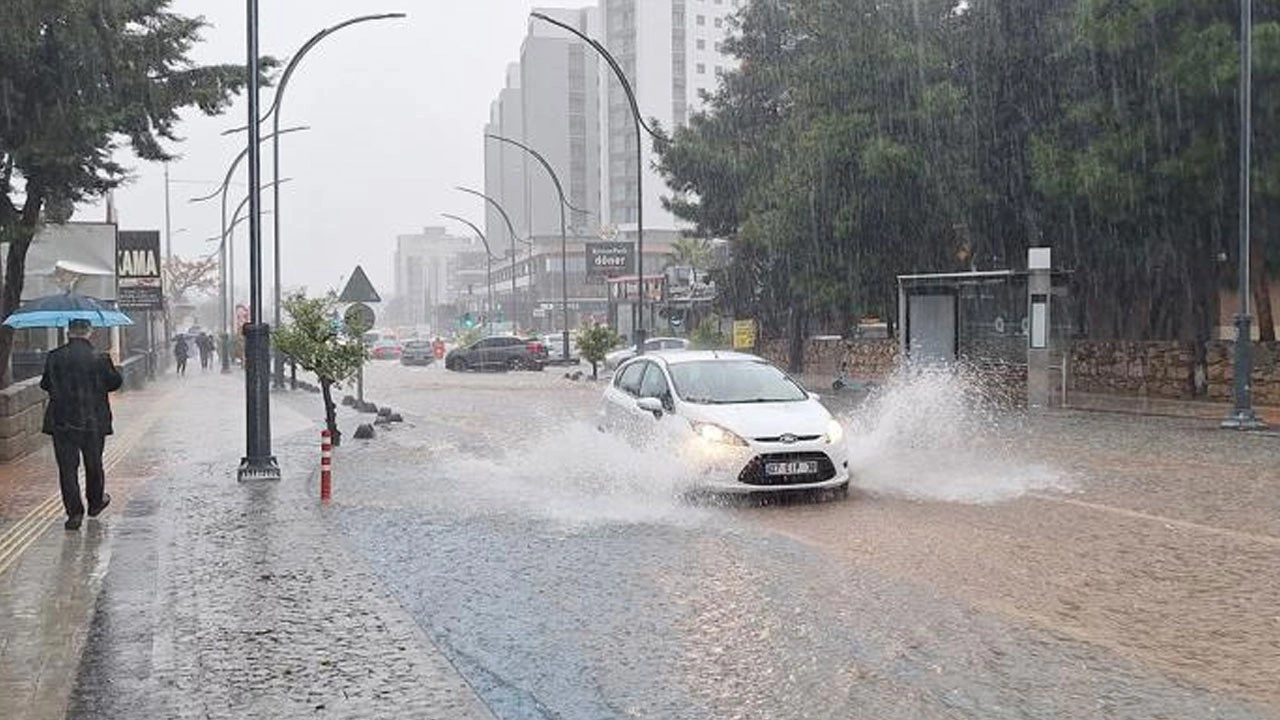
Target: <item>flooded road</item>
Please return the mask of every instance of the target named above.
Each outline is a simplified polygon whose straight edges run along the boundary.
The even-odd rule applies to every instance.
[[[469,375],[375,363],[367,376],[366,397],[405,413],[407,421],[366,444],[350,440],[338,455],[335,500],[329,514],[348,546],[369,565],[501,718],[1280,718],[1280,603],[1275,570],[1280,564],[1274,468],[1280,466],[1280,440],[1209,432],[1197,422],[1068,413],[1033,419],[1008,416],[938,386],[902,386],[856,408],[828,399],[848,423],[857,489],[847,501],[723,507],[679,501],[672,462],[664,452],[637,449],[594,430],[600,386],[563,380],[560,372]]]

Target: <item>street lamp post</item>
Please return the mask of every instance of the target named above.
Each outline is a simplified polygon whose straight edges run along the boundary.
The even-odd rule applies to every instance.
[[[486,251],[486,278],[488,297],[488,309],[485,315],[486,321],[490,334],[492,330],[493,296],[494,292],[492,278],[492,262],[494,255],[483,232],[473,223],[457,215],[445,213],[441,216],[466,224],[479,237]]]
[[[240,481],[280,479],[280,469],[271,449],[269,388],[270,376],[270,327],[262,322],[262,283],[261,200],[260,193],[261,159],[259,113],[259,28],[258,0],[247,0],[247,79],[249,232],[250,318],[245,328],[246,452],[240,463],[237,476]]]
[[[635,124],[636,138],[637,206],[636,210],[637,222],[637,266],[638,300],[635,324],[636,354],[643,354],[646,337],[644,312],[645,298],[644,268],[643,181],[644,177],[643,146],[641,140],[643,130],[656,138],[661,137],[644,123],[632,85],[619,64],[603,45],[571,25],[539,12],[532,12],[531,17],[544,21],[560,28],[581,39],[594,49],[607,63],[616,76],[628,99]]]
[[[280,166],[279,137],[280,114],[285,90],[295,70],[304,56],[325,38],[344,28],[361,23],[379,20],[407,17],[404,13],[383,13],[352,18],[320,31],[310,38],[291,59],[282,74],[276,87],[272,106],[267,112],[272,118],[274,139],[272,148],[273,164],[273,178],[278,178]],[[279,185],[273,189],[273,207],[276,211],[273,221],[274,318],[275,327],[280,327],[282,322],[281,307],[282,303],[281,246],[281,222]],[[282,353],[275,352],[275,387],[283,387],[284,375],[284,362]]]
[[[1251,119],[1252,41],[1252,0],[1240,0],[1240,98],[1239,103],[1240,147],[1238,230],[1239,313],[1236,317],[1237,337],[1235,347],[1234,370],[1235,405],[1229,416],[1221,422],[1223,428],[1243,430],[1266,429],[1266,424],[1255,414],[1251,396],[1252,340],[1250,306],[1250,277],[1251,147],[1252,123]]]
[[[512,317],[513,326],[519,322],[519,305],[517,295],[517,288],[516,265],[519,259],[516,247],[517,235],[510,217],[503,207],[494,199],[478,191],[463,187],[457,187],[456,189],[483,199],[497,210],[503,218],[508,228],[511,241],[511,253],[512,275],[511,281],[512,293]]]
[[[560,203],[561,262],[562,270],[562,307],[564,327],[562,332],[563,356],[567,362],[570,354],[569,343],[569,314],[567,264],[567,227],[566,210],[571,208],[579,212],[585,212],[572,207],[566,198],[562,184],[557,174],[548,161],[542,154],[525,144],[510,138],[494,134],[487,134],[488,138],[513,145],[523,150],[535,158],[550,175],[559,197]]]
[[[227,300],[229,293],[227,285],[228,281],[228,259],[225,245],[219,259],[221,294],[222,301],[221,316],[222,334],[220,355],[223,374],[231,373],[229,353],[227,351],[230,341],[230,323],[228,315]],[[194,203],[204,202],[220,196],[221,208],[220,220],[221,224],[220,238],[227,235],[227,193],[232,180],[239,165],[248,155],[249,149],[247,145],[233,160],[229,166],[223,181],[218,189],[208,195],[190,199],[189,202]],[[308,130],[310,126],[297,126],[274,132],[269,137],[277,137],[281,135]]]

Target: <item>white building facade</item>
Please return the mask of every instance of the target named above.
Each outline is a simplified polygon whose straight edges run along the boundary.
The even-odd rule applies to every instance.
[[[469,283],[475,283],[467,274],[470,268],[465,259],[475,251],[474,240],[450,235],[444,227],[426,227],[421,234],[398,235],[394,263],[394,293],[397,310],[395,321],[399,324],[410,327],[437,330],[452,320],[440,309],[444,306],[456,306],[465,301]]]

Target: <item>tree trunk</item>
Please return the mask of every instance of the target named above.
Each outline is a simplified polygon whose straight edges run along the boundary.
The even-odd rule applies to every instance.
[[[333,400],[331,391],[332,385],[332,381],[322,377],[320,380],[325,410],[325,417],[326,425],[331,435],[331,443],[335,447],[340,445],[341,434],[338,428],[336,420],[336,406]]]
[[[801,301],[795,301],[789,314],[788,329],[788,338],[789,344],[788,359],[789,371],[794,374],[801,374],[804,370],[804,329],[803,313],[799,306]]]
[[[25,276],[26,256],[34,236],[36,228],[34,223],[28,224],[25,218],[16,225],[7,254],[2,292],[0,292],[0,318],[6,318],[19,308],[22,296]],[[11,382],[10,360],[14,338],[14,330],[7,326],[0,326],[0,386],[6,386]]]
[[[593,381],[598,380],[598,366],[597,362],[593,361],[591,363],[592,373],[592,377]]]

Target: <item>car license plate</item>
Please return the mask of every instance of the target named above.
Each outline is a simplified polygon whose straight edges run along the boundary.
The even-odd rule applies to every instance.
[[[817,474],[817,461],[797,461],[795,462],[788,462],[766,463],[765,468],[765,474],[768,476],[783,476]]]

